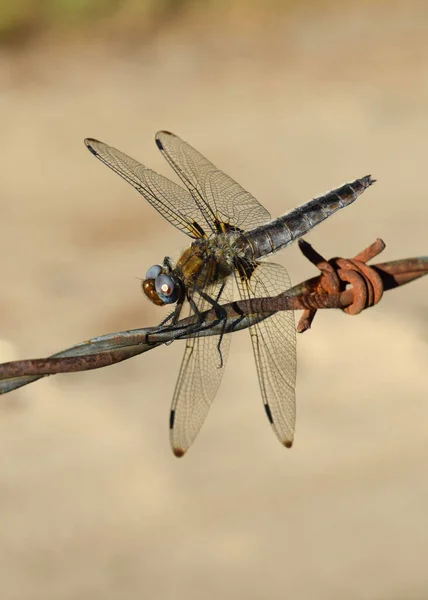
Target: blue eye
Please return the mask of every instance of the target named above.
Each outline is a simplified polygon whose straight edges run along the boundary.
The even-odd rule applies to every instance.
[[[160,275],[156,277],[155,284],[155,288],[158,294],[162,294],[164,296],[170,296],[173,292],[175,287],[173,280],[169,276],[165,275]]]
[[[155,288],[157,293],[162,300],[166,303],[172,303],[176,301],[178,297],[178,290],[172,278],[165,274],[161,274],[155,278]]]
[[[146,274],[145,279],[156,279],[160,274],[163,268],[159,265],[153,265],[153,266],[149,268]]]

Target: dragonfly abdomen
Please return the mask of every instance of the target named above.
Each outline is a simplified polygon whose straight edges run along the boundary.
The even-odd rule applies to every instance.
[[[300,237],[304,235],[318,224],[340,209],[354,202],[362,192],[375,182],[369,175],[346,184],[319,197],[315,198],[272,221],[242,234],[235,242],[235,247],[241,256],[251,260],[255,260],[273,253],[284,248]]]

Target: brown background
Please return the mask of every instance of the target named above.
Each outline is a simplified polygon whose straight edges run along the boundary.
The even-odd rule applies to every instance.
[[[182,598],[404,599],[428,598],[428,367],[427,280],[387,294],[379,306],[353,319],[337,312],[319,314],[311,331],[298,339],[298,419],[294,449],[287,451],[276,442],[263,411],[247,332],[234,336],[230,359],[220,392],[196,443],[181,462],[172,456],[168,442],[166,419],[184,344],[176,343],[106,370],[46,379],[2,398],[0,405],[0,596],[2,600]],[[0,49],[1,265],[0,312],[0,360],[46,355],[98,334],[157,323],[164,313],[143,299],[139,278],[166,254],[176,256],[187,244],[185,237],[159,217],[138,194],[91,157],[82,143],[86,135],[105,140],[166,175],[172,175],[152,141],[156,129],[169,129],[182,136],[248,189],[275,215],[346,181],[370,173],[379,181],[354,204],[313,231],[307,239],[326,255],[352,255],[380,236],[388,243],[383,260],[427,254],[428,194],[426,179],[428,153],[428,11],[426,3],[404,2],[301,4],[299,9],[262,14],[262,7],[235,6],[225,13],[224,5],[182,14],[152,31],[133,22],[132,36],[115,36],[113,24],[61,35],[53,30],[38,40]],[[315,273],[293,246],[278,257],[296,283]]]

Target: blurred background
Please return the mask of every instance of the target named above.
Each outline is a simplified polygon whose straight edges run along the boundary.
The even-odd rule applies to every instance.
[[[139,278],[166,255],[176,257],[188,244],[186,237],[163,220],[139,195],[89,154],[82,142],[87,135],[106,141],[169,177],[173,175],[154,145],[154,132],[164,128],[179,134],[255,195],[275,216],[346,181],[371,173],[378,182],[355,203],[315,229],[307,238],[324,256],[352,256],[380,236],[388,245],[380,261],[427,254],[428,192],[426,184],[428,124],[428,4],[423,1],[296,1],[74,0],[3,0],[0,6],[0,226],[0,360],[46,356],[88,338],[105,333],[156,324],[165,314],[142,297]],[[173,458],[168,441],[168,411],[184,347],[179,342],[107,369],[46,379],[0,399],[0,594],[2,600],[154,598],[251,598],[420,600],[428,597],[428,377],[427,280],[422,280],[386,295],[378,306],[353,318],[335,311],[319,313],[310,332],[298,337],[298,414],[295,446],[288,452],[278,444],[264,415],[248,333],[236,333],[222,386],[196,442],[184,459]],[[275,259],[287,266],[294,283],[316,274],[294,246]]]

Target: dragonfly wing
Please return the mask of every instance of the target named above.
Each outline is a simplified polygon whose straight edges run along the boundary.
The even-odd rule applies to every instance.
[[[261,392],[266,414],[277,437],[284,446],[291,447],[294,435],[296,406],[295,401],[296,361],[296,335],[293,311],[279,311],[272,316],[254,325],[249,328],[257,369]],[[274,296],[289,288],[291,284],[286,269],[279,264],[267,263],[253,263],[254,270],[250,277],[245,277],[244,270],[240,270],[243,276],[235,275],[240,295],[244,299]]]
[[[205,233],[200,224],[206,221],[189,191],[165,177],[146,167],[117,149],[95,139],[87,138],[85,143],[91,153],[131,185],[169,222],[192,238],[204,237]]]
[[[191,146],[180,138],[167,131],[161,131],[156,134],[156,142],[162,154],[178,175],[194,198],[197,205],[205,217],[205,222],[213,231],[219,233],[218,222],[222,222],[244,230],[250,229],[268,222],[271,218],[269,213],[254,197],[231,178],[219,169]]]
[[[220,368],[220,355],[218,349],[219,336],[196,336],[186,340],[186,346],[172,402],[170,417],[170,439],[172,450],[177,457],[183,456],[195,439],[204,421],[221,382],[230,347],[231,335],[227,334],[222,337],[221,347],[222,366]],[[228,277],[219,302],[224,303],[232,300],[232,277]],[[213,307],[207,301],[195,293],[194,299],[199,311],[203,311]],[[218,295],[220,288],[219,284],[214,283],[204,288],[205,293],[215,300]]]

